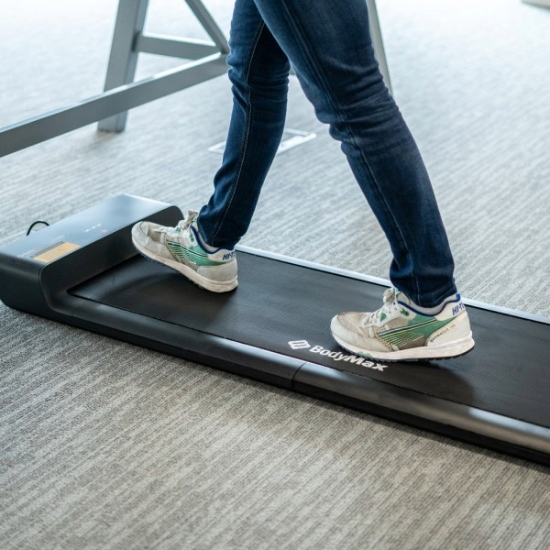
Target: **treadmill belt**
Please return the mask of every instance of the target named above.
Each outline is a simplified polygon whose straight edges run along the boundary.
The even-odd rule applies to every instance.
[[[329,329],[331,317],[342,311],[379,309],[385,286],[348,276],[240,251],[239,256],[239,287],[232,293],[216,294],[199,289],[173,270],[139,257],[135,257],[70,290],[71,295],[230,340],[343,371],[453,402],[542,426],[550,426],[550,377],[548,373],[548,324],[472,306],[468,308],[476,343],[474,350],[463,357],[442,361],[406,363],[391,363],[363,360],[344,351],[332,339]]]

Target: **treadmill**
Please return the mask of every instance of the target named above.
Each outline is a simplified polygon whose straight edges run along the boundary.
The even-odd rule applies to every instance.
[[[329,330],[330,318],[342,310],[377,309],[387,282],[358,274],[242,247],[238,248],[239,286],[233,293],[215,294],[198,288],[175,271],[139,256],[131,243],[131,227],[143,218],[172,227],[184,217],[176,206],[122,194],[0,248],[0,298],[7,306],[230,372],[534,462],[550,466],[550,319],[466,301],[477,347],[461,358],[442,361],[389,363],[366,359],[346,352],[333,341]]]

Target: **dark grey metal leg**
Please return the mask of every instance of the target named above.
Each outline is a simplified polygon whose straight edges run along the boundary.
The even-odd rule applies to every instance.
[[[143,80],[122,86],[60,109],[0,129],[0,157],[4,156],[106,118],[112,117],[117,113],[123,112],[226,73],[227,69],[224,56],[216,54],[181,67],[168,70]]]
[[[104,89],[106,91],[133,82],[138,60],[138,53],[135,49],[135,39],[143,31],[149,0],[121,0],[119,3],[111,50]],[[124,111],[115,116],[99,121],[98,130],[113,132],[120,132],[124,130],[128,112]]]
[[[367,4],[370,18],[370,30],[377,60],[386,85],[390,92],[392,91],[391,81],[382,36],[376,3],[375,0],[367,0]]]
[[[229,52],[229,46],[225,36],[204,5],[200,0],[185,0],[187,4],[205,30],[219,49],[221,53],[228,54]]]
[[[212,42],[154,35],[144,35],[143,31],[149,0],[120,0],[104,92],[98,95],[0,129],[0,157],[4,156],[100,120],[100,130],[121,132],[124,128],[128,110],[226,73],[227,67],[225,62],[229,49],[225,36],[200,0],[185,0],[210,37]],[[178,57],[191,61],[183,65],[135,82],[134,77],[139,52]]]
[[[203,27],[214,43],[213,48],[190,40],[179,44],[174,40],[168,40],[161,37],[153,37],[144,36],[143,32],[149,0],[125,0],[119,2],[119,5],[105,84],[105,91],[133,82],[138,59],[138,55],[141,51],[154,52],[162,55],[171,54],[170,47],[178,57],[185,57],[189,59],[196,59],[198,54],[194,51],[202,52],[205,57],[215,51],[225,55],[229,54],[229,47],[225,36],[206,8],[200,0],[184,0]],[[113,117],[100,121],[97,128],[102,131],[119,132],[124,131],[128,112],[124,111]]]

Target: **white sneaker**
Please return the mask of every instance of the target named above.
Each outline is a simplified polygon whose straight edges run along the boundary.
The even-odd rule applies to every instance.
[[[147,257],[170,267],[181,273],[198,286],[213,292],[227,292],[236,288],[238,283],[236,254],[235,250],[219,249],[208,252],[201,242],[198,231],[196,219],[199,213],[189,210],[187,219],[181,222],[175,227],[166,227],[151,222],[143,221],[136,224],[132,229],[132,240],[134,245],[139,252]]]
[[[357,355],[384,361],[428,360],[451,358],[465,354],[474,347],[468,314],[459,294],[447,298],[433,314],[422,313],[405,294],[391,288],[384,293],[384,306],[373,313],[350,312],[339,314],[332,319],[331,332],[336,341],[345,349]]]

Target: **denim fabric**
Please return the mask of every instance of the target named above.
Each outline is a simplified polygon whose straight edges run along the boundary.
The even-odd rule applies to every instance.
[[[395,287],[404,292],[417,304],[424,307],[433,307],[456,291],[453,276],[454,262],[429,177],[415,142],[383,80],[376,61],[369,33],[368,13],[365,0],[236,0],[230,35],[229,77],[233,86],[234,103],[226,147],[221,167],[214,179],[214,192],[207,205],[201,209],[198,222],[202,236],[211,246],[233,248],[247,230],[265,178],[279,145],[285,123],[289,70],[291,61],[304,92],[313,105],[319,120],[329,125],[330,134],[339,141],[360,187],[388,238],[394,258],[390,267],[390,278]]]

